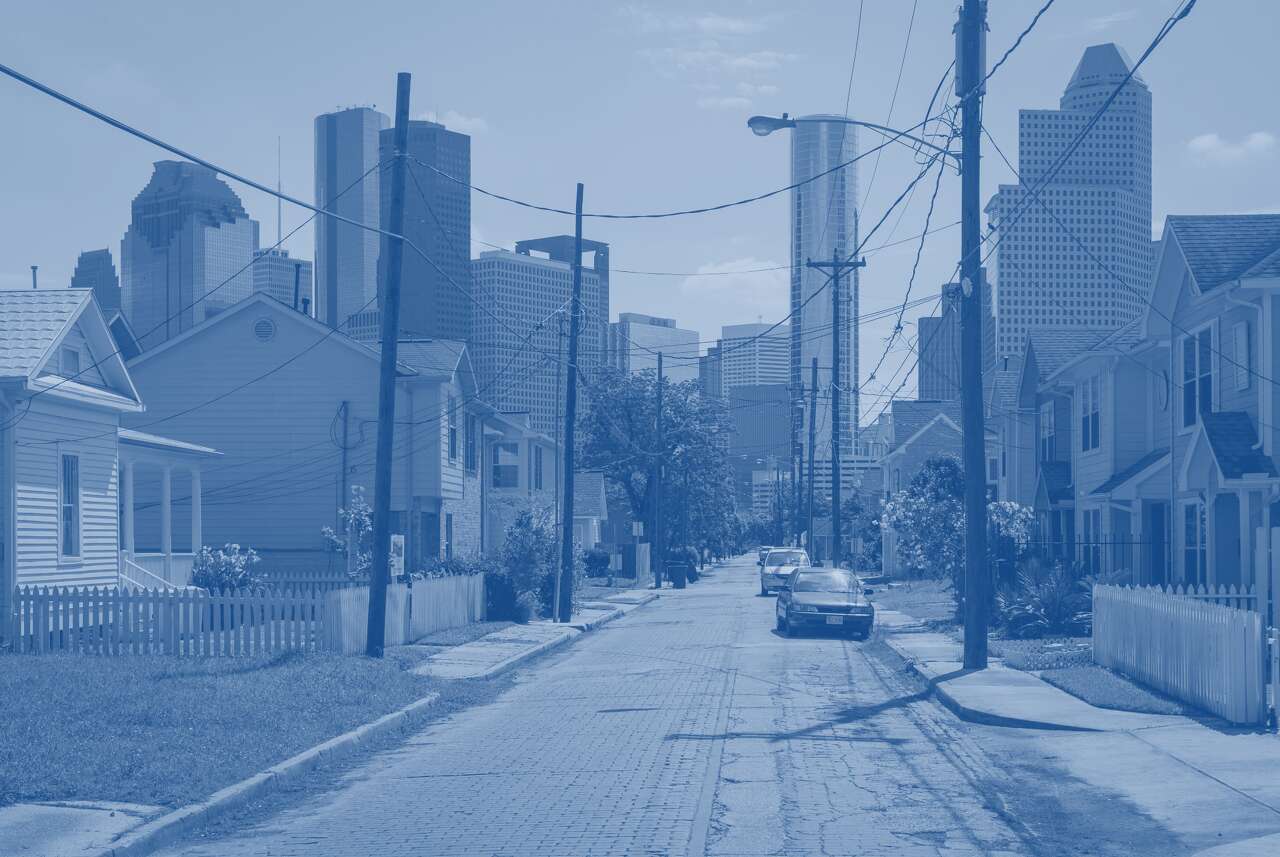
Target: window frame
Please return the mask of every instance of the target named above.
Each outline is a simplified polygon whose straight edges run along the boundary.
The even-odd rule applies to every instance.
[[[1197,498],[1180,502],[1181,512],[1179,519],[1180,539],[1179,550],[1183,584],[1208,584],[1208,542],[1207,505]],[[1195,554],[1196,564],[1194,575],[1188,567],[1188,559],[1191,554]],[[1189,525],[1188,514],[1194,515],[1198,512],[1197,520]],[[1193,532],[1196,537],[1193,541],[1188,539]]]
[[[1077,386],[1077,408],[1080,426],[1080,453],[1089,453],[1100,449],[1100,419],[1102,383],[1102,375],[1098,373],[1088,377]]]
[[[467,473],[474,474],[478,471],[477,416],[467,412],[464,416],[464,468]]]
[[[82,457],[78,451],[60,449],[57,458],[57,490],[58,498],[57,527],[57,558],[59,564],[80,562],[83,554],[83,485],[81,461]],[[68,503],[67,464],[74,461],[74,498]],[[74,525],[74,539],[68,540],[68,525]],[[69,550],[68,541],[72,541],[74,550]],[[71,512],[72,519],[68,520],[68,512]]]
[[[68,345],[64,345],[59,347],[58,374],[65,378],[70,379],[78,377],[84,371],[82,356],[80,349],[76,347]],[[67,366],[68,357],[73,357],[75,364],[75,372],[70,372]]]
[[[1219,400],[1219,369],[1216,359],[1215,339],[1221,340],[1215,334],[1215,324],[1211,321],[1188,331],[1181,338],[1179,352],[1181,387],[1180,403],[1182,412],[1178,419],[1178,434],[1188,433],[1201,423],[1201,417],[1206,411],[1205,399],[1203,395],[1204,385],[1207,379],[1209,389],[1207,413],[1217,412]],[[1189,374],[1188,364],[1188,344],[1196,361],[1194,374]],[[1195,396],[1193,409],[1194,419],[1187,421],[1189,393]],[[1201,358],[1207,349],[1207,372],[1201,364]],[[1202,339],[1207,338],[1208,346],[1202,345]]]
[[[451,392],[447,397],[447,452],[449,461],[455,463],[458,459],[458,433],[456,415],[457,399]]]
[[[1051,401],[1040,404],[1039,423],[1039,439],[1040,461],[1056,461],[1056,403]]]
[[[1252,351],[1252,334],[1248,320],[1242,320],[1232,324],[1232,357],[1235,388],[1237,392],[1247,391],[1250,387],[1251,383],[1250,379],[1253,372]]]

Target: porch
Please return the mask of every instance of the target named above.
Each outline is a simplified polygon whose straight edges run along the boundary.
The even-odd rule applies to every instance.
[[[118,430],[118,453],[120,469],[120,534],[119,585],[147,589],[188,586],[190,582],[195,557],[203,543],[201,464],[221,454],[211,448],[124,428]],[[141,549],[137,546],[139,514],[148,517],[158,543]],[[175,549],[175,510],[184,507],[190,526],[184,526],[186,549]],[[174,488],[180,478],[187,493],[175,499]],[[146,486],[143,495],[147,500],[139,502],[139,486]]]

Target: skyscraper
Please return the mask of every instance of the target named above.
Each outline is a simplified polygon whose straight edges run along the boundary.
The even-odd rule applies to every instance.
[[[529,412],[533,429],[554,436],[565,396],[564,365],[568,358],[568,317],[573,275],[568,261],[497,249],[483,253],[472,262],[472,281],[476,301],[490,310],[474,314],[471,352],[479,386],[479,397],[504,412]],[[584,267],[582,274],[583,325],[580,329],[578,365],[588,374],[603,364],[607,332],[602,309],[608,302],[607,275],[600,277],[601,256],[607,257],[608,245],[584,241],[584,247],[598,253],[596,268]],[[516,248],[537,247],[540,241],[518,242]]]
[[[287,305],[294,306],[295,278],[297,286],[297,309],[302,310],[305,304],[311,304],[313,267],[310,261],[291,258],[287,250],[277,249],[265,249],[254,252],[253,279],[253,290],[265,293]]]
[[[315,118],[315,172],[316,206],[358,222],[377,227],[380,222],[380,187],[384,169],[375,169],[362,179],[364,174],[379,164],[379,132],[388,127],[389,121],[384,114],[367,107],[357,107],[321,115]],[[353,314],[365,309],[377,310],[379,234],[328,217],[318,216],[316,220],[315,254],[316,318],[334,327],[342,325]]]
[[[406,245],[403,256],[400,328],[404,336],[471,340],[472,298],[470,249],[470,138],[431,121],[409,121],[406,173],[404,234],[430,261]],[[380,132],[380,156],[383,163],[390,163],[394,151],[393,128]],[[391,193],[391,181],[383,181],[380,190],[382,222],[387,222]],[[384,238],[378,269],[381,284],[387,243]]]
[[[797,118],[791,139],[791,182],[797,186],[790,193],[791,279],[791,314],[790,382],[792,390],[809,387],[811,359],[818,358],[820,390],[831,390],[833,311],[828,271],[809,269],[806,261],[831,261],[833,254],[843,262],[853,255],[858,243],[857,176],[855,163],[836,169],[857,157],[857,132],[837,116],[815,115]],[[841,373],[835,384],[842,401],[840,440],[842,453],[847,456],[853,452],[853,429],[859,420],[858,377],[858,330],[855,322],[859,311],[858,275],[856,271],[842,273],[839,292],[841,319]],[[832,422],[821,412],[816,424],[815,455],[818,460],[831,459]],[[797,438],[808,448],[808,411],[796,408]]]
[[[917,400],[959,401],[961,364],[960,309],[961,287],[959,283],[950,283],[942,287],[941,316],[919,317],[917,325]],[[995,337],[991,290],[986,282],[984,268],[982,329],[983,335],[983,364],[984,372],[995,367]]]
[[[696,331],[677,328],[675,319],[658,317],[637,313],[620,313],[618,321],[611,324],[609,334],[609,362],[612,367],[623,372],[656,371],[658,352],[664,356],[663,378],[671,382],[697,380],[699,376],[699,335]]]
[[[1121,49],[1110,43],[1087,48],[1055,110],[1025,109],[1019,113],[1019,185],[1002,185],[985,210],[999,241],[996,257],[997,351],[1000,356],[1021,354],[1027,333],[1042,326],[1079,325],[1094,328],[1117,328],[1136,317],[1145,303],[1152,268],[1151,215],[1152,104],[1150,90],[1138,74],[1125,83],[1131,64]],[[1114,90],[1123,82],[1124,88],[1068,159],[1059,164],[1069,147]],[[1121,285],[1096,259],[1123,281]]]
[[[778,326],[762,323],[723,326],[719,342],[721,359],[722,385],[725,396],[732,389],[740,386],[773,384],[788,385],[790,380],[790,329],[788,325]]]
[[[253,274],[248,268],[258,247],[258,223],[248,217],[237,195],[211,169],[187,162],[158,161],[147,185],[132,202],[132,221],[121,243],[121,294],[124,313],[144,350],[159,344],[250,295]]]
[[[120,307],[120,293],[119,282],[110,249],[104,249],[81,252],[71,280],[71,287],[92,289],[99,306],[108,318]]]

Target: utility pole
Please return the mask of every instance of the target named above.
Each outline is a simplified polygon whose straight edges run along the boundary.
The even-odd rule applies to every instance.
[[[832,424],[831,428],[832,538],[833,551],[832,567],[838,567],[842,556],[841,545],[841,447],[842,426],[841,419],[841,347],[843,335],[843,309],[840,292],[840,275],[843,269],[853,271],[866,265],[865,259],[840,260],[838,249],[833,249],[831,262],[806,262],[806,267],[831,270],[832,309],[832,341],[831,402]]]
[[[807,518],[808,548],[811,560],[815,560],[814,533],[814,492],[816,429],[816,412],[818,392],[818,360],[816,356],[811,360],[811,375],[808,444]]]
[[[657,357],[656,417],[655,423],[658,454],[655,459],[651,476],[653,481],[652,494],[652,530],[650,538],[651,554],[650,560],[656,588],[661,588],[663,572],[665,571],[662,548],[663,536],[661,524],[662,520],[662,490],[665,449],[663,407],[663,354],[659,350]]]
[[[986,542],[987,511],[984,422],[982,402],[982,304],[980,170],[980,113],[985,64],[986,0],[964,0],[957,27],[956,90],[962,101],[961,358],[961,406],[965,484],[965,598],[963,668],[986,669],[988,660],[989,589]]]
[[[386,594],[389,573],[392,458],[394,438],[395,406],[395,388],[403,247],[403,238],[398,237],[387,240],[386,280],[382,296],[378,423],[375,466],[373,538],[366,653],[370,657],[382,657],[385,639]],[[405,178],[411,74],[403,72],[397,75],[397,90],[388,231],[397,236],[403,235]]]
[[[564,489],[562,533],[562,565],[557,587],[557,621],[569,622],[572,611],[574,556],[573,531],[574,503],[574,460],[579,322],[581,311],[581,276],[583,184],[578,182],[576,189],[574,256],[572,262],[572,289],[569,332],[564,431],[565,460],[563,481]]]

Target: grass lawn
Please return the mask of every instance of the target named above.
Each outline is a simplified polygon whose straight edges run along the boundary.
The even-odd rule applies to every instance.
[[[895,610],[925,621],[942,621],[950,623],[954,616],[955,604],[948,582],[937,580],[919,580],[895,582],[890,585],[881,584],[870,586],[874,591],[870,598],[877,608]]]
[[[468,690],[408,673],[402,660],[316,655],[187,660],[166,656],[113,657],[0,655],[0,805],[22,801],[66,799],[98,799],[175,806],[195,801],[303,750],[399,708],[434,691],[442,692],[442,703]]]
[[[494,632],[504,630],[517,623],[509,621],[483,621],[453,628],[444,629],[434,632],[419,640],[415,641],[415,645],[450,647],[462,645]]]
[[[1068,692],[1097,707],[1155,714],[1192,715],[1200,714],[1196,710],[1164,696],[1100,666],[1091,664],[1084,666],[1074,666],[1043,671],[1039,674],[1046,681]]]

